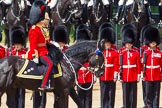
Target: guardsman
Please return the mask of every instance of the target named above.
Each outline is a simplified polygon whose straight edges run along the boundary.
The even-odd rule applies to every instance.
[[[92,87],[93,81],[93,76],[92,72],[88,71],[89,66],[90,66],[88,62],[85,62],[83,65],[85,66],[81,67],[79,71],[78,72],[78,84],[83,88],[89,88],[88,90],[84,90],[79,87],[77,87],[77,89],[78,95],[84,107],[85,108],[92,108],[92,95],[93,85]],[[76,30],[76,43],[82,41],[91,40],[92,36],[90,31],[88,27],[85,25],[82,24],[78,26]]]
[[[28,53],[28,59],[35,61],[37,63],[39,63],[39,61],[44,65],[46,66],[45,74],[43,78],[42,84],[40,85],[42,86],[37,89],[44,91],[42,90],[51,90],[54,88],[52,87],[47,86],[47,82],[49,81],[49,77],[51,73],[51,71],[53,67],[53,63],[51,59],[48,55],[48,52],[46,44],[49,42],[49,36],[46,36],[46,32],[44,30],[47,26],[45,22],[46,22],[45,15],[46,6],[44,1],[40,0],[35,0],[37,1],[34,1],[30,11],[29,17],[29,21],[32,26],[31,27],[29,31],[29,33],[30,49]]]
[[[105,59],[104,62],[105,69],[104,74],[100,77],[100,81],[101,97],[101,108],[114,108],[115,100],[116,83],[118,77],[119,67],[119,60],[118,53],[116,49],[113,45],[115,44],[115,33],[113,29],[108,27],[104,27],[106,28],[101,29],[99,34],[101,35],[98,37],[103,37],[102,42],[103,40],[102,46],[104,50],[103,49],[104,59]]]
[[[136,35],[136,34],[132,28],[125,28],[121,34],[123,47],[120,51],[120,63],[122,60],[122,66],[120,67],[121,69],[120,76],[122,80],[123,96],[123,102],[124,108],[136,108],[137,106],[137,82],[139,81],[140,77],[141,70],[140,63],[140,56],[139,52],[135,49],[133,47]],[[122,54],[122,58],[121,56]]]
[[[160,34],[157,28],[151,26],[149,27],[148,27],[143,35],[144,39],[145,46],[146,44],[148,48],[143,52],[143,58],[142,62],[143,66],[142,78],[143,78],[145,82],[146,102],[146,107],[151,108],[157,108],[159,107],[160,91],[160,84],[162,72],[161,73],[162,61],[162,54],[157,47],[160,43]]]
[[[21,26],[13,26],[11,29],[10,34],[12,38],[12,45],[13,43],[11,51],[8,49],[7,54],[7,56],[10,56],[12,53],[12,56],[19,56],[20,58],[24,58],[27,51],[26,47],[25,49],[24,47],[26,43],[26,38],[24,28]],[[17,108],[25,108],[25,89],[19,88],[17,88],[16,91],[16,96]],[[10,96],[9,98],[7,94],[7,99],[8,103],[10,100]]]

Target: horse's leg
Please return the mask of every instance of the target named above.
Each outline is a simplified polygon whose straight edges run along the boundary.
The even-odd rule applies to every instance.
[[[41,94],[44,96],[41,96],[39,91],[34,91],[33,96],[33,108],[45,108],[46,102],[46,94]],[[44,104],[41,104],[42,101]]]
[[[8,108],[18,108],[18,102],[16,98],[18,97],[16,97],[17,89],[12,87],[11,87],[9,88],[8,88],[6,92],[7,96],[7,100],[6,105],[7,103]]]
[[[73,87],[70,91],[70,95],[73,100],[78,106],[78,108],[84,108],[84,107],[79,98],[75,90],[74,89]]]

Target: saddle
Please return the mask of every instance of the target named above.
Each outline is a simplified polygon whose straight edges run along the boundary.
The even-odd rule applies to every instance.
[[[34,62],[26,59],[22,67],[17,75],[17,76],[22,78],[37,79],[43,79],[43,77],[45,70],[45,66],[41,64],[37,64]],[[47,44],[48,52],[49,50],[49,55],[51,59],[53,62],[53,68],[51,74],[52,78],[54,78],[61,77],[62,75],[62,70],[60,62],[62,60],[63,56],[62,52],[56,47],[52,44]]]

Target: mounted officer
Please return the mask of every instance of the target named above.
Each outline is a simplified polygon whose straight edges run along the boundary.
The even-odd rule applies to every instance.
[[[29,33],[30,49],[28,53],[28,59],[35,61],[37,63],[39,63],[39,61],[44,65],[45,65],[46,68],[41,86],[39,89],[40,90],[51,90],[55,88],[47,86],[47,82],[49,81],[49,77],[53,68],[53,66],[57,66],[57,63],[53,63],[51,59],[48,54],[47,44],[50,42],[49,37],[49,33],[46,32],[49,32],[44,29],[44,28],[48,27],[47,26],[46,20],[50,20],[46,18],[45,19],[45,14],[46,6],[44,1],[40,0],[36,0],[33,4],[30,11],[29,20],[31,25],[32,25],[29,31]]]

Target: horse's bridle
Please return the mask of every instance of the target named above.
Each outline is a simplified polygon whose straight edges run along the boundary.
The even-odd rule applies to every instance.
[[[18,11],[18,15],[16,16],[13,10],[13,9],[14,8],[12,3],[11,7],[11,13],[14,18],[16,18],[17,21],[20,21],[20,17],[22,16],[21,12],[23,11],[21,7],[21,4],[18,0],[17,4],[18,3],[19,10]],[[25,1],[23,0],[24,2],[25,4]]]

